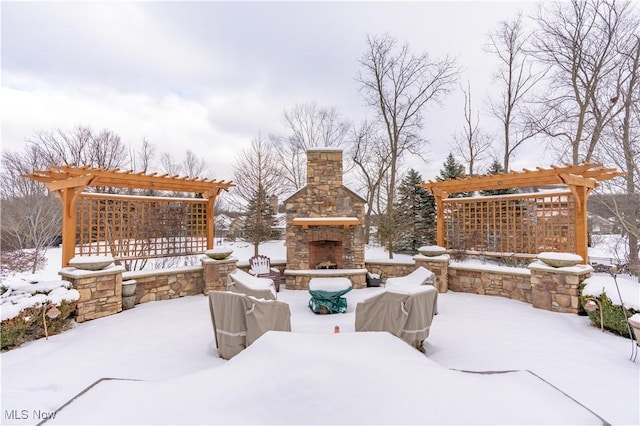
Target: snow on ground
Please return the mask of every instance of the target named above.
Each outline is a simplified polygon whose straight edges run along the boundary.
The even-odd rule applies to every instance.
[[[425,345],[426,356],[389,335],[354,333],[355,304],[379,289],[371,288],[348,292],[348,309],[345,314],[315,315],[308,309],[309,292],[282,289],[277,298],[291,305],[292,333],[269,333],[230,362],[217,357],[207,299],[200,295],[138,305],[120,314],[82,323],[64,333],[29,343],[0,355],[2,377],[1,424],[36,424],[100,378],[138,379],[142,381],[102,381],[55,414],[55,419],[45,424],[248,424],[453,424],[584,424],[601,422],[597,416],[612,424],[640,424],[640,361],[630,362],[631,340],[592,327],[587,317],[537,310],[529,304],[503,298],[451,292],[439,295],[438,312]],[[465,373],[456,370],[517,372],[493,375]],[[242,261],[246,247],[234,246],[234,255]],[[48,269],[58,271],[54,249]],[[332,334],[336,325],[340,326],[341,334]]]

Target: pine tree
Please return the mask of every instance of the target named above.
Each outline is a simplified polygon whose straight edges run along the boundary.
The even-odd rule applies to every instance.
[[[420,174],[412,168],[400,183],[398,190],[398,197],[394,207],[394,245],[398,253],[416,253],[418,248],[423,245],[435,242],[436,224],[435,199],[425,188],[417,186],[422,180]]]
[[[485,190],[481,191],[481,195],[488,196],[511,194],[517,193],[515,188],[508,188],[504,189]],[[489,175],[496,175],[500,173],[504,173],[505,170],[501,163],[495,158],[486,174]]]
[[[455,158],[451,152],[447,155],[447,158],[443,164],[443,169],[440,170],[440,174],[437,178],[437,180],[441,180],[460,179],[466,177],[464,166],[459,162]],[[459,193],[455,193],[449,194],[449,197],[452,198],[469,197],[473,194],[470,192],[463,192]]]
[[[276,222],[276,213],[273,209],[270,200],[263,187],[258,187],[253,196],[249,201],[247,208],[247,214],[243,230],[243,234],[245,239],[252,242],[257,249],[260,242],[267,241],[273,238],[277,233],[275,228]]]

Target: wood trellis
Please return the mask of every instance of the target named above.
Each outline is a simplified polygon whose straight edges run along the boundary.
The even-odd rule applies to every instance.
[[[532,257],[543,251],[574,252],[588,260],[587,213],[587,198],[599,181],[609,180],[624,173],[612,168],[605,168],[600,164],[586,163],[581,165],[553,166],[548,169],[527,170],[451,180],[421,182],[420,186],[430,191],[436,199],[437,221],[437,244],[447,248],[498,256]],[[518,188],[536,188],[554,186],[550,192],[545,190],[531,193],[485,197],[450,198],[449,194],[486,190]]]
[[[221,181],[213,179],[164,174],[137,172],[130,170],[92,168],[88,166],[62,165],[24,176],[42,182],[59,196],[63,205],[62,251],[62,267],[68,266],[69,260],[78,254],[87,255],[111,254],[117,259],[132,259],[173,254],[200,253],[213,247],[215,227],[214,220],[214,202],[221,191],[235,185],[230,181]],[[82,192],[88,187],[117,188],[162,191],[171,191],[200,194],[201,198],[151,197]]]

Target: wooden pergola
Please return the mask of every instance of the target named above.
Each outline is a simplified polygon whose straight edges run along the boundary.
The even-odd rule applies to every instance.
[[[213,248],[215,231],[214,218],[214,205],[216,198],[222,191],[236,185],[230,181],[222,181],[206,178],[192,177],[153,173],[135,172],[131,170],[92,168],[88,166],[63,165],[53,166],[47,170],[37,171],[23,176],[33,180],[44,183],[49,190],[55,192],[61,200],[63,205],[62,244],[62,267],[68,266],[70,260],[75,254],[77,218],[77,202],[81,195],[91,195],[95,198],[108,194],[87,194],[82,192],[88,187],[100,187],[145,190],[172,191],[201,194],[201,202],[206,202],[206,229],[206,249]],[[194,199],[184,198],[185,202]],[[142,199],[147,197],[132,197]],[[131,197],[122,195],[118,197]]]
[[[604,181],[625,174],[613,168],[605,168],[600,164],[586,163],[581,165],[552,166],[547,169],[526,170],[458,179],[422,182],[420,186],[430,191],[435,196],[437,213],[437,244],[447,248],[445,216],[458,218],[455,226],[460,228],[460,232],[475,233],[482,238],[491,233],[492,238],[505,240],[509,249],[502,254],[517,253],[520,247],[524,253],[527,248],[523,245],[518,246],[516,239],[528,240],[529,236],[522,234],[527,232],[550,234],[566,233],[562,238],[562,243],[558,243],[560,235],[548,235],[527,246],[529,252],[533,250],[558,251],[569,250],[581,256],[586,262],[588,258],[587,213],[587,202],[590,194],[600,181]],[[549,186],[559,186],[565,188],[564,192],[549,193],[541,192],[504,196],[465,198],[449,198],[450,194],[487,190],[519,188],[539,188]],[[523,207],[528,200],[533,200],[529,207]],[[561,227],[552,223],[564,220]]]

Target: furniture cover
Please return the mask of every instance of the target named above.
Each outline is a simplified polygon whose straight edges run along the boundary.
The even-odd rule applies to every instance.
[[[232,280],[226,290],[268,300],[275,300],[277,297],[275,286],[273,280],[254,276],[240,269],[236,269],[228,275]]]
[[[259,255],[250,258],[249,261],[250,268],[249,273],[258,277],[264,277],[272,279],[275,285],[276,292],[279,292],[281,280],[281,275],[279,269],[271,266],[271,262],[269,257],[263,255]]]
[[[290,314],[289,304],[280,301],[259,299],[242,294],[214,290],[209,293],[209,304],[216,345],[221,358],[229,359],[236,355],[251,344],[266,332],[271,330],[278,331],[291,331]]]
[[[405,276],[401,277],[395,277],[387,278],[385,285],[386,288],[402,288],[414,286],[418,286],[428,284],[435,286],[435,274],[431,271],[421,266]]]
[[[435,287],[435,274],[431,271],[421,266],[417,268],[406,276],[400,277],[393,277],[386,279],[385,288],[392,289],[408,289],[425,285],[430,285]],[[436,307],[436,315],[437,313],[437,305]]]
[[[312,296],[308,304],[309,308],[316,314],[323,314],[344,313],[347,309],[347,299],[342,297],[352,289],[352,283],[348,278],[342,277],[327,277],[325,278],[312,278],[309,282],[309,292]]]
[[[412,288],[400,289],[385,289],[358,303],[356,307],[355,331],[386,331],[400,338],[417,349],[424,351],[423,344],[424,340],[428,338],[431,325],[436,311],[438,291],[433,286],[417,286]]]

